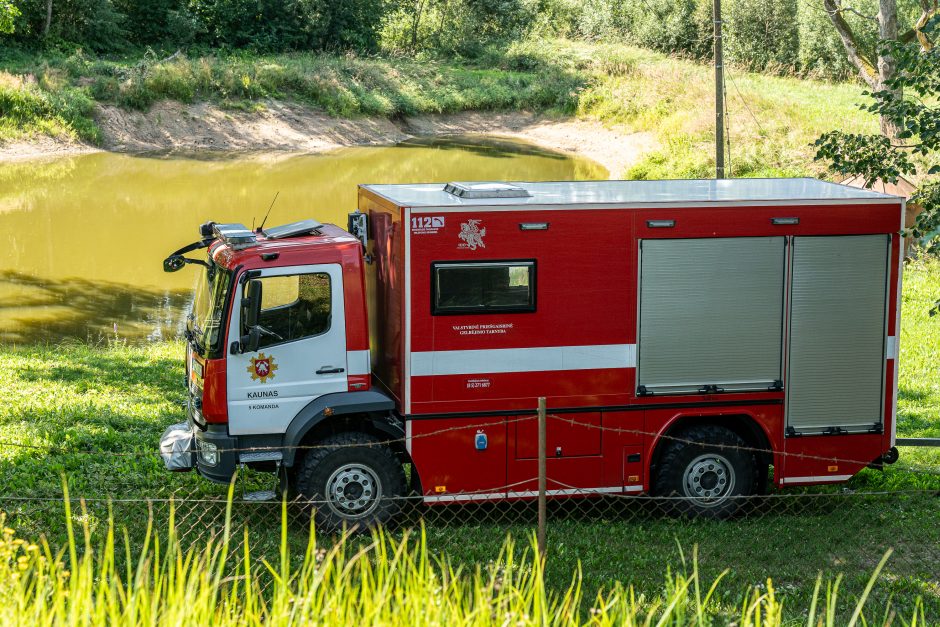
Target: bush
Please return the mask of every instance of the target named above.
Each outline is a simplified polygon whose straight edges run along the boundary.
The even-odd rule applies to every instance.
[[[489,46],[503,44],[522,39],[534,30],[537,19],[537,6],[526,0],[398,0],[387,13],[381,31],[382,46],[388,51],[414,53],[426,52],[454,57],[478,58],[484,54]]]
[[[17,21],[15,39],[25,43],[42,43],[47,47],[69,50],[84,46],[96,51],[112,51],[124,49],[128,44],[128,33],[125,29],[125,16],[117,10],[111,0],[54,0],[52,17],[48,37],[42,37],[46,18],[46,0],[25,0],[19,5],[22,13]]]
[[[792,70],[798,66],[797,0],[732,0],[725,5],[727,9],[724,18],[726,26],[726,51],[729,61],[753,71],[769,71]]]
[[[10,137],[37,132],[97,143],[100,139],[99,130],[91,118],[94,103],[83,90],[64,85],[59,74],[53,71],[43,74],[38,80],[31,76],[23,78],[0,72],[0,137]]]

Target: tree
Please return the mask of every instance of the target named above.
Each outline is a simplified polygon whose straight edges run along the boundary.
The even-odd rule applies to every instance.
[[[20,11],[12,2],[12,0],[0,0],[0,34],[11,34],[14,32],[15,22],[16,18],[20,15]]]
[[[823,0],[824,7],[844,46],[848,59],[857,70],[860,77],[872,91],[883,91],[888,88],[889,80],[894,76],[896,69],[896,62],[889,49],[878,46],[873,51],[864,45],[864,39],[850,24],[845,15],[854,15],[862,18],[867,22],[873,22],[877,25],[879,41],[899,41],[903,43],[919,42],[923,46],[930,43],[924,33],[925,26],[938,13],[938,0],[917,0],[922,12],[910,29],[899,36],[897,0],[879,0],[879,10],[876,16],[867,15],[852,7],[843,5],[843,0]],[[881,115],[881,129],[883,134],[890,138],[895,137],[899,129],[893,126],[889,118]]]
[[[897,130],[895,141],[884,135],[848,134],[838,130],[825,133],[814,143],[818,150],[815,159],[828,161],[832,172],[863,177],[866,187],[871,187],[878,179],[895,184],[901,175],[917,174],[915,158],[929,164],[932,159],[935,165],[922,167],[927,171],[920,185],[909,201],[919,203],[924,209],[909,233],[919,239],[932,235],[927,252],[940,253],[940,178],[940,139],[940,47],[935,47],[932,40],[940,31],[940,14],[921,25],[913,44],[900,41],[883,42],[878,52],[881,58],[891,58],[894,69],[891,76],[884,79],[880,89],[868,93],[873,101],[862,108],[879,115]],[[930,313],[940,312],[940,299]]]
[[[53,0],[46,0],[46,15],[44,24],[43,29],[43,37],[48,37],[51,25],[52,18],[53,4]]]

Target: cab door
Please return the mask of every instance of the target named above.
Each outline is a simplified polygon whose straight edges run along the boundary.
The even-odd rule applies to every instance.
[[[245,434],[283,433],[297,413],[312,400],[325,394],[347,391],[346,330],[341,266],[337,263],[262,270],[256,280],[262,284],[262,301],[259,323],[263,330],[258,351],[239,354],[229,349],[227,372],[229,431],[232,435]],[[230,344],[247,332],[243,327],[243,313],[240,306],[245,282],[240,282],[236,289],[229,335]]]

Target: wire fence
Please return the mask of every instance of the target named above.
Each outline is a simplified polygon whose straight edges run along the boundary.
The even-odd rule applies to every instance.
[[[940,467],[931,456],[919,456],[918,462],[868,469],[846,485],[775,489],[771,480],[765,494],[716,498],[656,495],[577,484],[548,460],[546,471],[545,551],[549,579],[557,587],[565,587],[579,567],[590,595],[619,581],[643,591],[661,589],[668,570],[686,569],[694,546],[701,574],[708,581],[725,573],[723,588],[733,594],[772,578],[776,590],[801,600],[811,597],[818,576],[840,580],[847,604],[862,589],[881,558],[889,549],[893,552],[872,597],[905,611],[922,601],[928,616],[940,617]],[[88,532],[90,546],[98,546],[110,522],[125,535],[132,555],[143,545],[149,529],[166,530],[172,518],[176,535],[184,546],[198,548],[221,537],[229,516],[230,564],[233,574],[242,572],[246,541],[259,578],[269,577],[261,561],[277,562],[284,521],[291,555],[302,555],[310,539],[312,521],[324,521],[316,512],[336,512],[337,500],[280,491],[276,474],[242,468],[230,486],[213,484],[192,473],[165,473],[157,450],[103,452],[62,449],[49,455],[49,476],[64,474],[70,489],[71,521],[65,518],[65,492],[51,481],[33,482],[35,488],[0,486],[0,511],[21,538],[45,538],[54,550],[66,546],[68,526]],[[411,479],[412,468],[406,465],[402,470],[409,488],[401,494],[385,495],[375,507],[385,508],[386,528],[394,534],[422,528],[430,548],[448,557],[456,565],[470,569],[496,559],[508,535],[525,547],[538,528],[537,473],[483,490],[449,491],[443,496]],[[601,429],[602,438],[651,433],[586,424],[563,414],[549,417],[554,423]],[[751,445],[715,444],[712,450],[758,455],[768,451]],[[325,545],[337,541],[345,530],[321,524],[316,541]],[[873,461],[799,454],[825,462],[868,464]],[[668,441],[694,445],[696,440],[678,434]],[[297,453],[343,446],[314,444]],[[451,429],[475,433],[477,424],[465,424]],[[391,439],[371,446],[405,445],[404,440]],[[534,420],[533,415],[506,420]],[[441,430],[415,437],[441,435]]]

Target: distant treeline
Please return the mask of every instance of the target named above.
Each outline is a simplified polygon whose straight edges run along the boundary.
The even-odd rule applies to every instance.
[[[261,52],[314,51],[410,54],[478,58],[490,48],[533,36],[615,40],[670,53],[705,59],[712,55],[712,0],[0,0],[0,31],[14,31],[0,36],[0,44],[68,51],[79,48],[100,53],[121,53],[144,49],[223,49]],[[730,62],[753,70],[843,78],[853,74],[821,0],[724,0],[726,51]],[[876,23],[867,17],[877,14],[877,0],[858,0],[844,17],[861,33],[863,48],[876,45]],[[917,0],[899,0],[899,23],[910,23],[919,9]]]

